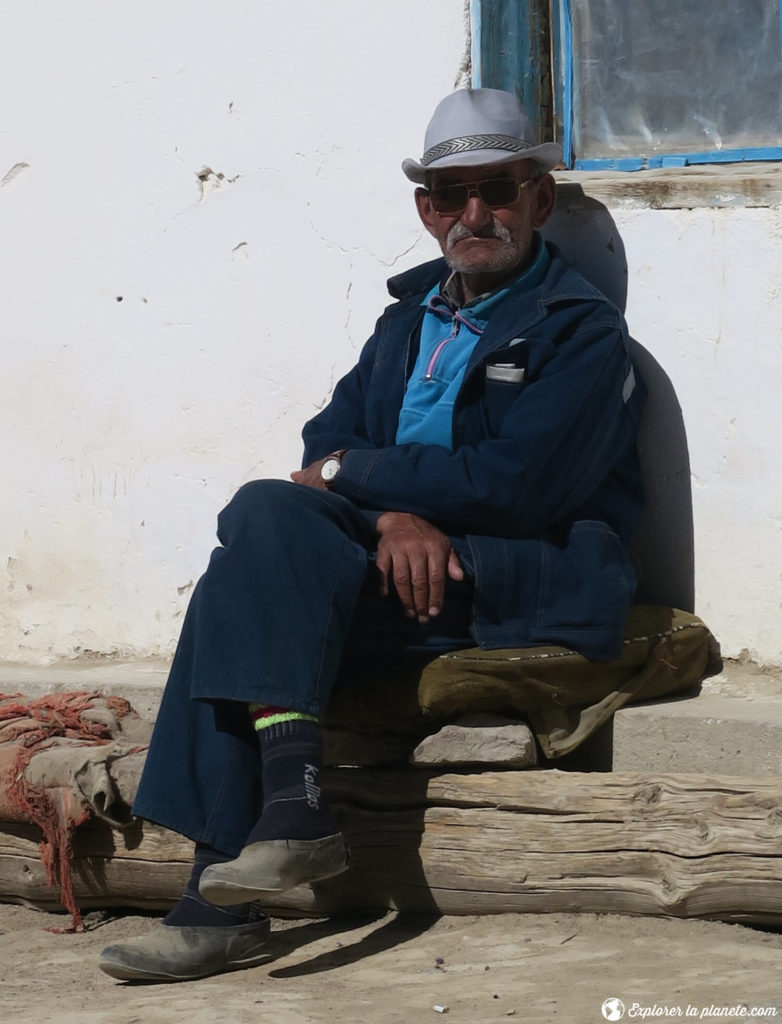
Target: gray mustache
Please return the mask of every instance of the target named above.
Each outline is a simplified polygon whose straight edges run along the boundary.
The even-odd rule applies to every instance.
[[[447,237],[447,244],[452,245],[461,240],[468,238],[495,238],[504,242],[511,242],[511,237],[509,230],[502,225],[496,222],[487,225],[477,231],[472,231],[460,222],[456,222],[450,230]]]

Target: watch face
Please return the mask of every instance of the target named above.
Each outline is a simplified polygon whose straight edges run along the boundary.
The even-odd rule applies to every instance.
[[[329,458],[323,464],[321,470],[321,477],[325,483],[333,482],[340,468],[340,461],[336,458]]]

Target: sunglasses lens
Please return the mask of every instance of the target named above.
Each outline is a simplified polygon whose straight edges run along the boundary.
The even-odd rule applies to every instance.
[[[478,192],[483,203],[489,207],[502,207],[511,205],[516,202],[519,197],[519,185],[514,179],[497,179],[481,182],[478,187]]]
[[[443,214],[458,213],[466,207],[469,193],[467,186],[463,185],[451,185],[434,188],[430,191],[430,199],[436,212]]]

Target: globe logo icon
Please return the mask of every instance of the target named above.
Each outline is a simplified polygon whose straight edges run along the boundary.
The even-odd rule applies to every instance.
[[[623,1018],[625,1011],[625,1007],[622,1001],[614,996],[604,1001],[601,1008],[603,1016],[607,1021],[618,1021]]]

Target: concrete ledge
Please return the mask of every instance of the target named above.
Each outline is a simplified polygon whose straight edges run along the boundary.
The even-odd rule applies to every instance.
[[[622,208],[667,209],[774,207],[782,204],[782,170],[776,162],[761,161],[668,168],[635,171],[631,173],[610,170],[598,171],[555,171],[559,208],[570,211],[594,207],[595,199],[611,209]]]
[[[128,699],[141,717],[153,721],[156,716],[171,663],[161,660],[142,660],[130,662],[97,661],[87,660],[61,663],[49,666],[34,666],[9,663],[0,664],[0,694],[20,693],[31,698],[38,698],[49,694],[74,691],[98,692],[104,695],[120,696]]]
[[[678,772],[771,777],[782,777],[782,669],[764,670],[750,663],[727,662],[722,673],[704,682],[700,696],[624,708],[615,714],[611,729],[603,730],[599,738],[601,750],[613,739],[613,754],[588,767],[625,772]],[[131,662],[76,661],[41,667],[5,663],[0,666],[0,693],[20,693],[33,698],[51,693],[84,690],[126,697],[144,719],[155,720],[170,663],[161,659]]]
[[[724,672],[705,682],[699,696],[624,708],[615,714],[613,722],[613,752],[612,769],[617,772],[677,772],[732,775],[748,777],[782,777],[782,672],[761,671],[757,666],[728,663]]]

